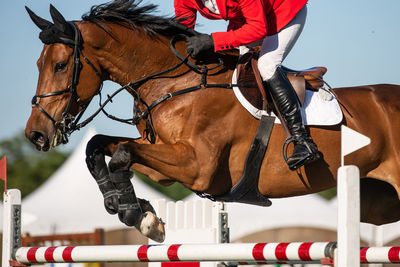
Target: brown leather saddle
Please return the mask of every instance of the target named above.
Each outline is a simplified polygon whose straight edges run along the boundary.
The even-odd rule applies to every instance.
[[[267,103],[271,103],[264,91],[261,78],[258,69],[257,64],[259,53],[257,50],[252,50],[239,58],[237,69],[237,84],[243,96],[255,107],[261,111],[263,108],[263,99],[267,99]],[[282,70],[286,73],[289,80],[293,86],[298,96],[300,103],[303,104],[305,97],[305,90],[312,90],[316,91],[324,85],[323,76],[327,71],[327,68],[323,67],[314,67],[303,70],[294,70],[282,66]]]

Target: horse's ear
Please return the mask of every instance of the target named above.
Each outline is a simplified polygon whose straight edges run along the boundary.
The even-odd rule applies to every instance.
[[[68,36],[74,36],[74,32],[70,25],[56,8],[51,4],[50,5],[50,14],[53,20],[55,27],[60,31]]]
[[[35,24],[36,25],[42,30],[44,30],[48,28],[53,25],[51,22],[44,19],[38,16],[30,9],[26,6],[25,7],[30,17]]]

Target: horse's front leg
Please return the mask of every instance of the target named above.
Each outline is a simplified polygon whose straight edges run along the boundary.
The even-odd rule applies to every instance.
[[[132,139],[103,136],[104,135],[97,135],[88,142],[86,153],[86,160],[89,171],[95,179],[104,197],[104,203],[107,211],[112,214],[118,213],[119,219],[128,226],[134,226],[143,234],[156,241],[161,242],[165,239],[165,233],[163,223],[155,214],[154,210],[148,201],[136,198],[135,192],[130,180],[132,173],[128,168],[121,168],[110,172],[105,161],[105,155],[111,156],[120,144],[128,141],[132,141]]]
[[[214,170],[212,161],[210,161],[211,155],[206,160],[205,154],[209,156],[208,150],[204,149],[205,153],[195,153],[193,148],[188,144],[181,143],[173,144],[141,144],[134,141],[121,144],[115,152],[109,164],[110,171],[130,168],[132,165],[137,164],[147,167],[167,177],[183,184],[187,187],[193,190],[202,191],[209,186],[209,174]],[[198,168],[201,164],[202,168]]]
[[[118,211],[118,194],[116,189],[110,178],[110,174],[105,160],[105,156],[111,156],[118,146],[121,141],[120,138],[116,138],[102,135],[95,135],[88,143],[86,149],[86,162],[88,169],[92,176],[95,180],[98,185],[100,190],[103,195],[104,201],[104,205],[108,213],[112,214],[116,214]]]

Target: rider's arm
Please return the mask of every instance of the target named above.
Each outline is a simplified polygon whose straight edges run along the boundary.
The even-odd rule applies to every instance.
[[[267,25],[266,16],[264,10],[264,5],[262,0],[238,0],[241,10],[243,16],[245,20],[243,25],[239,28],[234,30],[230,30],[226,32],[216,32],[212,33],[213,38],[214,42],[215,51],[221,51],[231,49],[238,46],[243,45],[249,44],[255,41],[261,40],[266,36],[267,32]]]
[[[194,29],[194,27],[196,22],[197,10],[193,7],[189,5],[191,1],[179,0],[174,0],[174,4],[175,12],[176,19],[182,19],[179,23],[184,25],[189,28]]]

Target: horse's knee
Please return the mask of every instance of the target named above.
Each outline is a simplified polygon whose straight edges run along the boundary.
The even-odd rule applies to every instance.
[[[107,138],[107,136],[98,134],[92,137],[87,144],[86,149],[86,156],[88,157],[92,155],[97,151],[101,150],[104,154],[104,145]]]
[[[111,172],[122,169],[129,169],[133,161],[132,159],[132,155],[129,144],[120,144],[118,148],[114,153],[109,163],[109,168]]]
[[[95,136],[91,138],[86,147],[86,163],[89,170],[95,178],[98,178],[103,176],[104,175],[99,173],[102,172],[107,171],[106,162],[105,164],[104,142],[104,138],[107,136],[101,135],[95,135]]]

